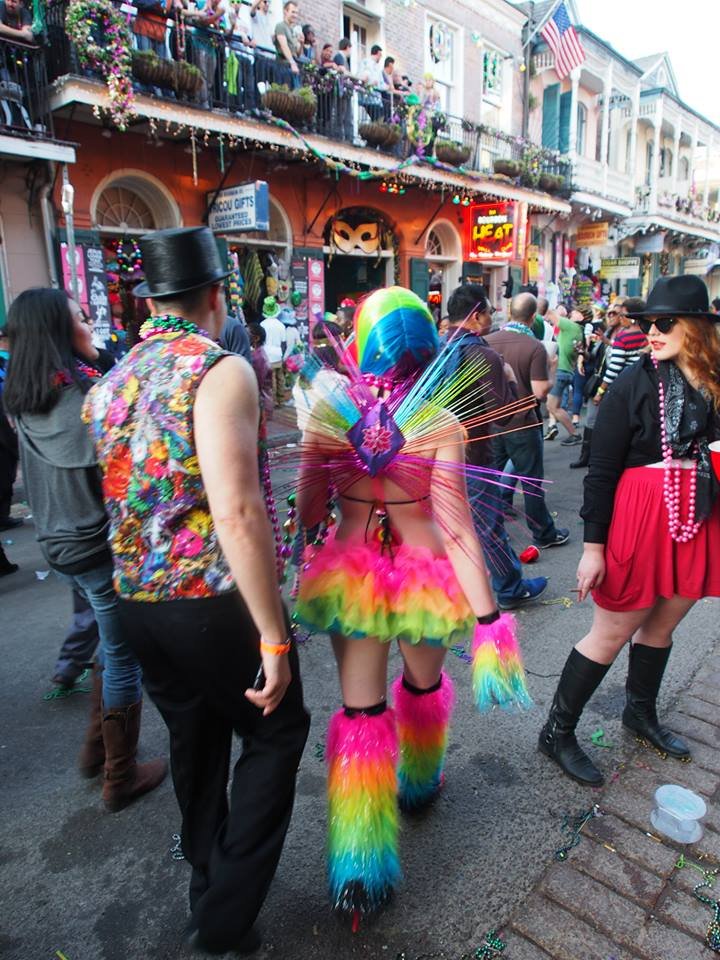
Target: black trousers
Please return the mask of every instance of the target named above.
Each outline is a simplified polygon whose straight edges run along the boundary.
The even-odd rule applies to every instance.
[[[171,771],[182,818],[182,849],[193,870],[189,894],[193,920],[207,946],[229,950],[250,928],[262,905],[278,863],[292,811],[297,769],[309,729],[309,716],[304,707],[297,652],[293,647],[290,656],[293,679],[279,707],[267,718],[245,698],[244,691],[253,684],[260,662],[257,631],[240,595],[234,592],[217,597],[155,603],[120,601],[120,611],[129,644],[142,665],[145,688],[163,716],[170,734]],[[229,808],[227,788],[233,731],[242,738],[243,750],[233,773]]]
[[[16,477],[18,462],[18,443],[16,435],[2,409],[0,409],[0,520],[8,520],[12,499],[13,486]]]

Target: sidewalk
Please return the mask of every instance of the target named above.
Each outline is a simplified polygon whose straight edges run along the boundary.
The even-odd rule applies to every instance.
[[[275,410],[272,419],[267,422],[267,448],[274,448],[290,443],[297,443],[300,438],[300,434],[298,430],[295,407],[288,403]]]
[[[641,745],[609,778],[604,789],[587,792],[589,810],[596,803],[602,815],[588,820],[581,830],[579,844],[569,851],[564,862],[553,861],[531,894],[500,934],[507,946],[497,960],[644,960],[708,960],[720,954],[705,945],[708,928],[714,916],[713,909],[694,898],[692,889],[703,879],[700,872],[690,867],[678,868],[679,857],[710,870],[720,867],[720,653],[714,653],[706,661],[665,722],[688,740],[693,756],[692,764],[665,759],[652,749]],[[702,840],[692,845],[681,845],[655,834],[649,819],[656,787],[669,782],[684,786],[703,796],[708,808]],[[703,889],[700,893],[714,901],[720,896],[720,879],[713,890]]]

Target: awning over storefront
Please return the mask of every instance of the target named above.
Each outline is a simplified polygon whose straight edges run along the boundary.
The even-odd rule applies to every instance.
[[[623,239],[628,238],[635,235],[648,232],[651,228],[655,230],[668,231],[679,234],[684,234],[689,237],[702,239],[710,243],[720,243],[720,224],[709,225],[705,227],[679,222],[663,217],[654,217],[652,218],[630,218],[622,225]]]
[[[303,142],[288,131],[272,125],[205,110],[191,105],[136,95],[135,102],[139,116],[156,121],[161,132],[166,123],[193,128],[238,139],[260,142],[270,148],[277,147],[297,150],[312,155]],[[452,190],[470,191],[497,199],[527,202],[532,210],[555,213],[571,213],[571,205],[565,200],[488,177],[471,177],[419,163],[403,168],[402,175],[422,183],[431,182]],[[307,134],[303,139],[313,148],[333,159],[381,171],[386,167],[391,176],[395,165],[391,157],[380,154],[375,150]],[[78,103],[107,110],[109,103],[105,88],[90,80],[78,77],[63,77],[54,84],[51,100],[53,112]]]
[[[599,197],[593,194],[582,192],[573,192],[572,197],[572,203],[582,207],[587,206],[594,210],[599,210],[620,217],[628,217],[631,212],[630,206],[619,201],[615,201],[610,199]]]

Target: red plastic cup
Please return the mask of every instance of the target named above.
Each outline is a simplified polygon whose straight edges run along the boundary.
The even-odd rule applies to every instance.
[[[720,481],[720,441],[714,441],[709,444],[712,465],[717,479]]]
[[[531,544],[519,555],[519,560],[524,564],[534,563],[540,558],[540,551],[538,547]],[[718,456],[720,457],[720,445]]]

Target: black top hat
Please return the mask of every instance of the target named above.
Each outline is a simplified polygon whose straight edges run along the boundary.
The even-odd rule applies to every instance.
[[[214,235],[208,227],[191,227],[158,231],[141,237],[139,243],[142,255],[145,280],[136,286],[133,291],[134,295],[141,298],[167,298],[215,283],[225,278],[232,272],[223,267]]]
[[[708,289],[700,277],[692,275],[681,276],[663,276],[658,279],[648,297],[645,310],[637,313],[628,313],[629,317],[659,317],[668,316],[697,317],[719,322],[720,316],[710,312]]]

